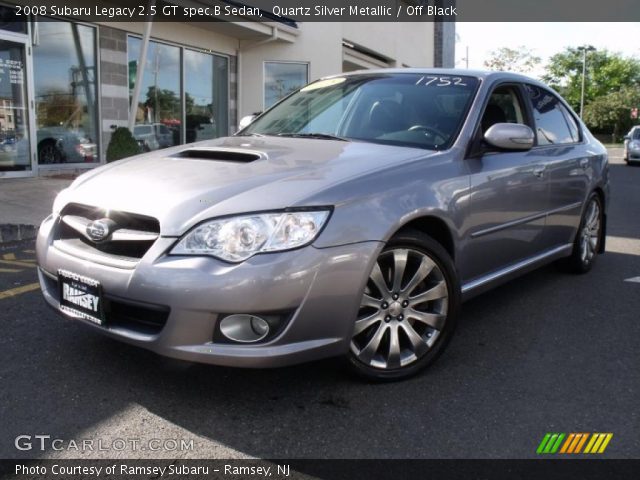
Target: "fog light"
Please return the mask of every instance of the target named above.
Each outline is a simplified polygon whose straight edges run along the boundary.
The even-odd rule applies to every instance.
[[[249,343],[260,341],[269,334],[270,327],[268,322],[262,318],[253,315],[239,314],[235,314],[225,317],[220,323],[220,331],[224,337],[236,342]]]
[[[269,330],[269,324],[263,319],[258,317],[252,316],[251,319],[251,327],[254,333],[262,338],[268,334]]]

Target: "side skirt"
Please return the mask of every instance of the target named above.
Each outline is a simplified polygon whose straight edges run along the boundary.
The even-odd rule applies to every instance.
[[[463,284],[461,288],[462,294],[462,300],[465,301],[498,285],[506,282],[523,274],[559,259],[570,255],[573,247],[573,244],[566,244],[541,253],[481,277],[476,278]]]

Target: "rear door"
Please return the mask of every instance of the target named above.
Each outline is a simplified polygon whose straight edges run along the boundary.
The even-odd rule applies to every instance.
[[[546,162],[545,173],[549,183],[549,201],[548,214],[542,248],[548,249],[572,243],[580,221],[582,206],[587,196],[590,183],[594,173],[591,157],[581,137],[577,121],[555,94],[545,88],[526,84],[525,88],[534,118],[537,144],[532,151]]]
[[[525,92],[520,84],[506,84],[495,87],[489,98],[475,136],[474,146],[467,159],[470,172],[470,189],[468,227],[463,253],[464,259],[459,264],[464,266],[461,275],[467,281],[499,270],[535,255],[541,251],[548,201],[548,184],[544,170],[545,157],[541,157],[533,151],[500,151],[487,145],[482,139],[484,132],[496,123],[520,123],[533,127],[530,114],[526,107]]]

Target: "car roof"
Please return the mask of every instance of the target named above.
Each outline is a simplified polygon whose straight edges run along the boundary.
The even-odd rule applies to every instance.
[[[524,82],[534,84],[548,88],[545,84],[535,79],[522,74],[510,72],[500,71],[475,70],[465,69],[432,68],[403,68],[366,69],[328,76],[322,78],[330,78],[348,76],[386,74],[414,74],[435,75],[458,76],[468,76],[475,77],[482,80],[495,80],[497,79],[511,81]]]

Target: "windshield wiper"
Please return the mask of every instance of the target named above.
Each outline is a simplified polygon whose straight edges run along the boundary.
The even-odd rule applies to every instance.
[[[260,137],[264,137],[265,135],[257,133],[244,133],[240,134],[236,134],[235,136],[243,136]]]
[[[298,138],[309,138],[318,139],[335,140],[348,142],[349,140],[345,138],[338,136],[329,134],[321,133],[280,133],[275,136]]]

